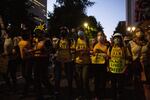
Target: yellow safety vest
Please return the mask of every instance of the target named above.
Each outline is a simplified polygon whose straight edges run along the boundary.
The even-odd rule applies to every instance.
[[[89,64],[90,62],[90,56],[88,52],[88,49],[86,41],[79,38],[78,39],[76,43],[76,53],[75,57],[76,55],[75,61],[76,63],[81,64]]]
[[[91,60],[92,64],[104,64],[105,63],[105,59],[103,55],[103,53],[94,53],[96,54],[91,56]]]
[[[123,49],[119,47],[112,47],[112,49],[110,53],[110,57],[111,57],[109,61],[109,71],[112,73],[124,73],[125,69],[126,69],[125,62],[125,55]]]
[[[107,46],[103,46],[103,47],[99,45],[101,44],[97,43],[94,47],[93,52],[94,50],[94,55],[91,56],[91,60],[92,64],[104,64],[106,61],[105,57],[106,55],[107,50]],[[96,52],[96,50],[97,50],[97,51]]]
[[[44,43],[46,42],[42,41],[38,41],[36,44],[34,49],[38,51],[35,51],[35,52],[34,56],[39,57],[42,55],[43,55],[42,49],[44,48]]]
[[[63,62],[68,62],[72,60],[71,58],[71,54],[69,48],[69,44],[67,40],[60,40],[59,45],[58,53],[57,58],[58,61]]]

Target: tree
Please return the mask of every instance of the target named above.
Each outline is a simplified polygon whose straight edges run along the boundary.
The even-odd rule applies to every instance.
[[[81,27],[83,25],[84,21],[89,20],[90,24],[91,22],[92,27],[97,29],[98,26],[100,30],[101,28],[102,30],[100,23],[99,26],[95,18],[93,17],[88,17],[86,14],[86,8],[91,6],[95,3],[93,2],[88,1],[90,0],[56,0],[57,6],[55,3],[54,8],[54,12],[49,14],[49,26],[51,30],[52,33],[59,33],[59,29],[61,26],[65,26],[69,28],[69,29],[74,28]]]
[[[120,21],[117,26],[115,30],[115,33],[121,33],[123,35],[127,34],[126,33],[126,22],[124,21]]]
[[[100,23],[101,22],[97,22],[96,18],[93,16],[86,16],[85,20],[83,21],[88,23],[88,33],[90,36],[91,37],[95,37],[96,36],[98,31],[99,31],[103,32],[103,28]]]
[[[72,9],[72,12],[71,10],[66,8],[67,7],[61,6],[63,7],[59,7],[55,5],[54,12],[55,13],[51,14],[51,16],[49,20],[51,28],[54,29],[56,28],[58,31],[59,27],[63,26],[67,26],[68,28],[77,27],[81,24],[82,19],[86,16],[84,13],[79,10]]]

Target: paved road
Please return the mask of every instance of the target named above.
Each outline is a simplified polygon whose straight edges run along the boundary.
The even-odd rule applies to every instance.
[[[118,100],[150,100],[150,86],[146,84],[143,84],[143,83],[136,89],[135,89],[133,84],[127,85],[125,87],[123,91],[124,92],[118,93]],[[37,100],[36,96],[33,90],[33,88],[32,86],[29,92],[29,95],[25,97],[22,96],[23,83],[24,81],[20,76],[19,79],[19,84],[18,84],[16,92],[14,92],[14,91],[7,88],[5,84],[4,85],[2,81],[1,80],[0,91],[0,100]],[[38,99],[40,100],[68,100],[67,97],[68,97],[67,88],[66,89],[67,85],[67,80],[65,79],[64,78],[61,82],[61,95],[57,96],[52,96],[50,95],[44,90],[44,99]],[[106,91],[105,94],[103,98],[103,100],[111,100],[113,91],[111,90],[109,82],[108,83],[106,87]],[[94,89],[93,82],[91,79],[90,84],[91,94],[89,95],[93,96],[93,91]],[[75,87],[75,81],[74,84],[74,91],[73,89],[74,94],[73,97],[76,98],[77,91]],[[90,100],[95,100],[91,98]],[[52,83],[53,85],[53,80]],[[57,97],[57,99],[55,98]]]
[[[32,85],[29,92],[29,95],[25,96],[26,97],[22,96],[22,92],[24,84],[24,79],[22,78],[20,73],[18,73],[18,78],[17,76],[18,82],[18,83],[17,87],[15,91],[13,89],[9,89],[4,83],[4,81],[0,79],[0,100],[37,100],[34,90]],[[150,100],[150,85],[147,84],[143,82],[141,84],[140,83],[136,89],[134,85],[131,81],[131,84],[125,85],[124,89],[123,91],[118,93],[118,100]],[[53,95],[49,95],[49,93],[47,93],[45,89],[43,91],[44,99],[38,99],[41,100],[69,100],[71,99],[67,99],[68,95],[67,88],[67,81],[64,77],[61,81],[61,95],[56,95],[58,96]],[[106,87],[105,95],[104,96],[102,100],[111,100],[113,91],[112,92],[111,86],[109,81],[108,80]],[[91,93],[90,92],[91,99],[89,100],[95,100],[92,98],[94,93],[93,79],[90,79],[90,85]],[[74,94],[73,96],[74,100],[77,96],[77,91],[76,86],[74,81],[73,84],[73,88],[74,86],[73,93]],[[145,74],[142,74],[142,80],[145,80]],[[54,85],[54,80],[51,79],[51,84]]]

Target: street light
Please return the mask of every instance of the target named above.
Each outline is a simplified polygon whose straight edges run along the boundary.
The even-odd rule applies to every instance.
[[[89,24],[86,22],[83,23],[85,34],[88,35],[89,33]]]
[[[84,24],[85,29],[86,28],[88,28],[88,23],[86,21]]]
[[[129,31],[130,33],[131,27],[127,27],[127,31]]]
[[[127,31],[130,32],[134,32],[136,28],[137,27],[132,26],[128,26],[130,27],[127,27]]]
[[[136,27],[133,26],[131,29],[133,31],[135,31]]]

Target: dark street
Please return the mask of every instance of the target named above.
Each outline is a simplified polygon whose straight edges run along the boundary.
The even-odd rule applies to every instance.
[[[23,96],[22,92],[24,83],[24,81],[21,76],[18,76],[18,83],[16,89],[17,90],[10,89],[5,85],[3,81],[0,81],[0,100],[38,100],[34,91],[33,86],[31,86],[29,91],[28,94],[29,95]],[[150,86],[143,82],[139,87],[138,89],[135,89],[133,84],[132,83],[128,84],[125,85],[124,90],[123,89],[120,93],[119,91],[117,97],[118,99],[116,100],[150,100]],[[46,91],[43,87],[43,97],[39,100],[69,100],[71,99],[68,99],[67,86],[67,81],[64,77],[61,81],[61,93],[62,94],[58,95],[51,94],[47,92]],[[102,100],[112,100],[112,95],[113,91],[111,89],[110,82],[107,82],[106,90],[103,97],[102,96]],[[90,99],[88,100],[94,100],[93,96],[94,94],[93,92],[94,88],[93,83],[93,79],[90,79],[89,86],[90,84]],[[73,91],[73,95],[71,100],[78,100],[76,98],[78,93],[77,92],[76,85],[75,87],[75,82],[73,82],[73,87],[74,87]],[[52,85],[54,85],[54,81],[52,80],[50,80]],[[144,75],[143,77],[145,77]]]

